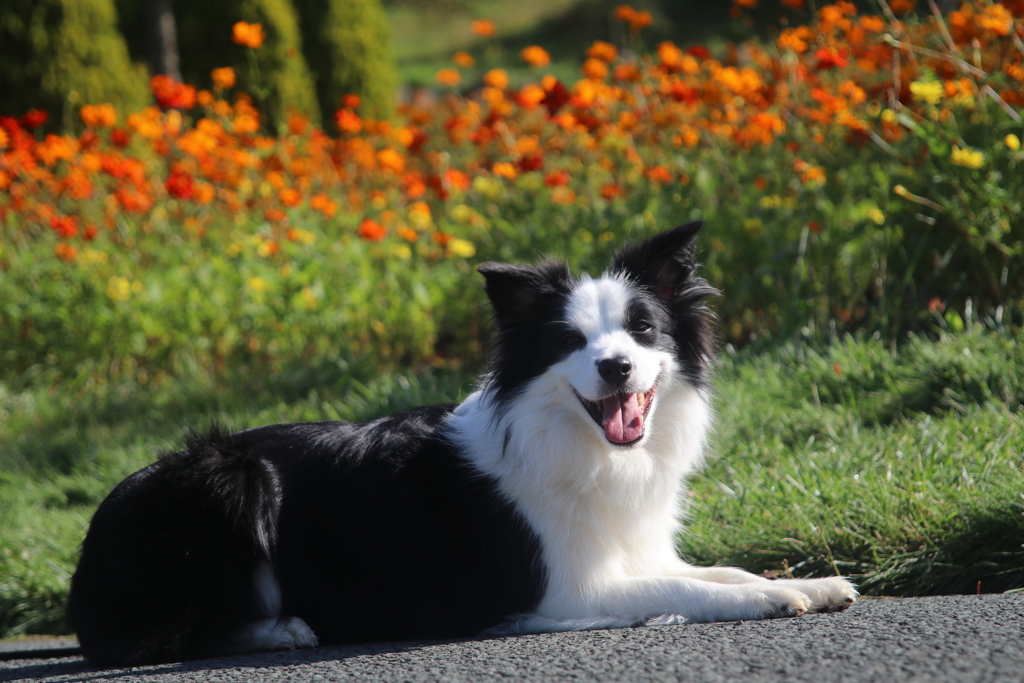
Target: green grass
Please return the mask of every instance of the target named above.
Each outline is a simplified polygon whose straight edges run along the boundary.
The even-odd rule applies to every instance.
[[[681,537],[680,550],[698,563],[731,563],[748,569],[818,576],[839,573],[855,576],[865,594],[904,595],[975,592],[997,592],[1024,586],[1024,337],[973,330],[931,341],[913,337],[896,349],[881,341],[846,339],[825,348],[794,344],[764,351],[723,354],[717,384],[718,423],[707,470],[693,478],[688,531]],[[273,378],[236,387],[216,386],[198,378],[145,387],[127,384],[63,390],[0,391],[0,636],[64,632],[63,606],[76,552],[93,509],[121,478],[151,461],[157,451],[176,447],[181,430],[217,419],[238,427],[286,421],[329,419],[362,420],[418,404],[458,400],[474,388],[466,372],[436,369],[374,377],[370,368],[336,367],[332,373]]]
[[[915,338],[895,352],[877,341],[839,343],[822,352],[791,346],[755,356],[725,357],[719,377],[719,415],[713,460],[703,477],[694,480],[693,522],[681,545],[684,552],[699,561],[733,563],[755,571],[790,569],[800,575],[855,575],[866,593],[892,595],[966,593],[1003,591],[1024,586],[1024,367],[1022,341],[978,332],[947,336],[935,343]]]

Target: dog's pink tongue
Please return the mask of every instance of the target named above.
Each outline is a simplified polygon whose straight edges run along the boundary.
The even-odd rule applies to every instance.
[[[604,413],[602,423],[608,440],[617,443],[629,443],[639,438],[643,430],[643,414],[638,404],[637,395],[634,391],[633,393],[617,395],[604,399],[603,404]]]

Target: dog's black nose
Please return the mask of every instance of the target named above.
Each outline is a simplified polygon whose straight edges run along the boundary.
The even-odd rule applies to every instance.
[[[632,363],[628,358],[621,356],[611,358],[603,359],[597,362],[598,372],[603,379],[610,384],[615,385],[625,382],[628,378],[632,369]]]

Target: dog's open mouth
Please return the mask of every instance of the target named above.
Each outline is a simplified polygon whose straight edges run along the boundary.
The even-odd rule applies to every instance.
[[[639,392],[615,394],[596,401],[585,399],[579,393],[575,392],[582,405],[598,425],[602,427],[609,442],[617,445],[628,446],[634,444],[643,437],[647,415],[650,409],[657,386],[657,382],[646,392]]]

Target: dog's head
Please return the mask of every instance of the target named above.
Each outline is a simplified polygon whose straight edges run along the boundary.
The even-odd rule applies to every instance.
[[[556,395],[556,400],[574,405],[574,411],[613,444],[630,447],[644,441],[647,420],[662,389],[682,381],[701,389],[707,384],[713,340],[705,299],[715,291],[695,273],[694,242],[701,223],[689,223],[618,251],[609,270],[599,279],[571,277],[566,264],[549,262],[534,267],[489,263],[480,266],[495,313],[497,346],[489,382],[499,402],[520,396],[528,386]]]

